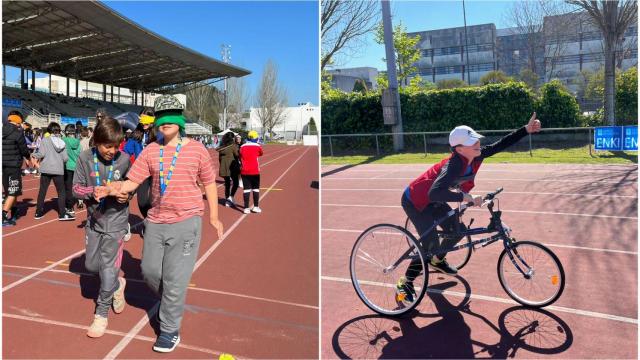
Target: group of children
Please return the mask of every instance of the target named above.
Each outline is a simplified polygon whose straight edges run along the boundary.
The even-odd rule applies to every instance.
[[[41,177],[35,218],[40,219],[44,213],[43,204],[48,186],[52,180],[58,193],[59,220],[74,220],[74,197],[83,202],[87,210],[87,221],[85,227],[85,268],[99,275],[100,287],[93,320],[87,331],[89,338],[101,337],[106,331],[110,307],[117,314],[124,310],[126,280],[119,275],[124,244],[130,238],[129,203],[135,193],[144,221],[144,241],[141,265],[143,278],[147,284],[160,298],[158,314],[161,332],[152,348],[159,352],[172,352],[180,341],[179,331],[183,315],[187,288],[195,265],[201,238],[204,206],[200,184],[204,186],[210,212],[208,221],[217,231],[218,239],[223,236],[223,224],[218,220],[216,176],[210,155],[202,143],[188,139],[185,133],[184,107],[175,96],[165,95],[156,99],[153,109],[145,109],[140,117],[140,125],[125,143],[123,129],[118,121],[106,115],[99,117],[89,145],[75,137],[76,127],[67,125],[64,138],[59,124],[51,123],[47,129],[48,136],[43,138],[32,158],[39,161]],[[259,192],[260,180],[258,159],[263,153],[256,132],[250,132],[246,144],[229,132],[220,148],[220,174],[225,180],[225,200],[229,206],[235,206],[233,198],[238,187],[238,175],[243,176],[245,212],[259,213]],[[23,119],[10,115],[10,123],[3,126],[3,181],[7,195],[18,196],[22,186],[13,186],[16,178],[20,181],[23,159],[31,166],[32,160],[24,139],[20,140],[13,127]],[[16,137],[16,150],[10,154],[4,150],[5,135]],[[254,200],[253,207],[249,208],[250,193]],[[8,213],[3,210],[3,225]]]
[[[259,205],[260,179],[260,171],[258,158],[264,154],[262,148],[258,143],[258,136],[257,132],[252,130],[247,134],[247,142],[242,144],[241,137],[232,132],[228,132],[224,135],[218,148],[220,168],[219,169],[219,176],[224,179],[225,191],[225,206],[235,206],[234,196],[237,190],[240,185],[239,180],[241,176],[243,186],[244,214],[255,213],[259,213],[262,211]],[[249,207],[251,195],[253,193],[253,207]]]

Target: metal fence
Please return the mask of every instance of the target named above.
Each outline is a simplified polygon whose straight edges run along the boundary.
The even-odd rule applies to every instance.
[[[585,148],[585,153],[594,154],[593,145],[593,127],[581,127],[579,128],[555,128],[543,129],[538,133],[526,137],[507,149],[507,151],[524,156],[534,156],[534,149],[547,149],[564,150],[578,148]],[[338,134],[321,136],[321,147],[323,156],[337,156],[358,155],[379,156],[397,153],[393,147],[393,133],[379,133],[377,134]],[[451,152],[448,142],[449,132],[401,132],[404,140],[404,153],[419,153],[430,154]],[[481,141],[483,145],[493,143],[514,130],[483,130],[478,132],[486,137]]]

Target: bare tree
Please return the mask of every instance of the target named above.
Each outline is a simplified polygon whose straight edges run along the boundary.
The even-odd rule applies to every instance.
[[[341,53],[346,56],[354,52],[362,40],[362,36],[376,29],[380,14],[379,2],[375,1],[324,0],[321,0],[321,32],[322,40],[321,63],[321,71],[335,59],[336,55]]]
[[[227,91],[228,91],[227,118],[228,128],[239,128],[241,124],[241,120],[244,112],[246,110],[249,99],[249,94],[247,88],[246,82],[244,78],[232,78],[228,80]]]
[[[637,20],[637,4],[636,0],[611,1],[605,0],[591,1],[581,0],[567,0],[568,3],[573,4],[585,10],[589,16],[592,23],[600,29],[603,35],[604,51],[605,83],[604,112],[606,122],[611,125],[615,125],[615,70],[617,45],[619,45],[624,36],[624,34],[629,25]]]
[[[276,65],[272,60],[268,60],[264,68],[261,81],[256,95],[257,115],[261,122],[262,126],[271,137],[273,134],[273,128],[282,123],[284,116],[284,111],[286,107],[287,99],[286,90],[278,83],[278,70]]]
[[[190,89],[186,92],[187,99],[186,103],[185,114],[187,117],[217,125],[219,111],[221,102],[219,91],[214,87],[205,83],[201,83],[200,86],[194,87]]]

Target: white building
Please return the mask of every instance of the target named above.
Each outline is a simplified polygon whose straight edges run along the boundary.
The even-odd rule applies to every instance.
[[[76,94],[76,79],[69,78],[69,96],[73,97],[86,98],[102,101],[104,88],[102,84],[78,80],[77,86],[78,90]],[[67,94],[67,77],[52,75],[50,83],[49,76],[34,79],[37,91],[49,92],[49,85],[51,93]],[[130,89],[126,88],[113,87],[113,102],[111,97],[112,87],[106,84],[106,101],[125,104],[134,104],[134,94]],[[142,106],[153,107],[155,99],[163,94],[149,93],[144,93],[144,103],[142,103],[143,96],[141,92],[138,92],[137,99],[137,103]],[[175,94],[176,97],[186,106],[186,94]]]
[[[294,140],[301,140],[303,135],[308,133],[308,125],[312,117],[318,130],[320,127],[320,108],[310,103],[300,103],[298,106],[285,108],[282,121],[272,129],[276,139]],[[266,132],[258,116],[258,108],[250,108],[250,114],[249,118],[242,122],[243,128],[249,131],[254,130],[262,135]]]
[[[328,70],[327,73],[331,74],[331,83],[332,87],[347,92],[352,92],[356,81],[359,80],[364,80],[364,81],[368,90],[377,90],[377,85],[378,69],[371,67],[360,67],[356,68],[349,68]]]

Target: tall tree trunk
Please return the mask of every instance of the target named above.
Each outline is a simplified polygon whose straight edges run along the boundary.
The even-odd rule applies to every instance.
[[[615,44],[614,39],[609,36],[605,36],[605,49],[604,53],[605,59],[605,99],[604,97],[605,122],[612,126],[615,125]]]

